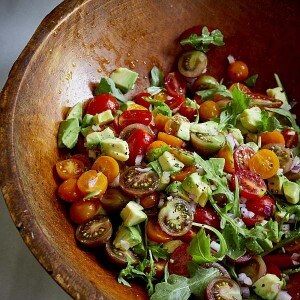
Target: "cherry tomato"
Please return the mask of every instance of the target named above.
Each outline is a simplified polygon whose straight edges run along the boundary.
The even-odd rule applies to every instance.
[[[254,256],[248,261],[242,264],[240,264],[236,267],[238,267],[238,273],[244,273],[249,277],[251,278],[252,282],[254,282],[256,281],[263,276],[266,275],[267,271],[266,265],[264,261],[261,256],[257,255],[255,256]]]
[[[224,171],[228,173],[234,173],[235,169],[233,155],[231,147],[226,144],[218,151],[217,156],[219,158],[224,158],[225,160],[225,162]]]
[[[184,96],[180,96],[182,95],[179,96],[175,96],[170,99],[166,100],[165,103],[169,106],[171,110],[173,110],[177,109],[181,107],[185,101],[185,100]]]
[[[239,286],[236,282],[229,278],[224,276],[220,276],[215,278],[211,280],[206,289],[206,299],[209,300],[223,300],[232,299],[242,300],[241,291]]]
[[[236,171],[241,170],[249,170],[249,163],[250,159],[255,153],[255,151],[250,147],[243,145],[235,149],[233,153],[234,165]]]
[[[80,199],[82,196],[82,195],[77,185],[77,178],[70,178],[66,180],[59,186],[58,191],[58,196],[62,199],[67,202],[73,202]]]
[[[140,200],[140,204],[146,209],[154,207],[158,205],[159,201],[159,193],[157,192],[153,192],[153,193],[143,197]]]
[[[273,274],[277,276],[279,278],[283,277],[281,276],[281,272],[278,266],[273,263],[271,263],[267,261],[265,261],[266,267],[267,269],[267,273]],[[264,259],[265,260],[265,256]]]
[[[178,181],[182,182],[186,178],[197,170],[196,166],[192,165],[188,166],[184,166],[180,171],[176,172],[171,175],[171,180],[174,181]]]
[[[167,134],[176,135],[180,127],[181,122],[188,122],[188,119],[183,116],[179,115],[174,115],[165,123],[164,130]]]
[[[190,50],[192,51],[183,52],[180,57],[178,61],[178,69],[180,73],[181,74],[186,77],[190,78],[194,78],[200,76],[206,68],[207,66],[207,57],[202,51],[194,50]]]
[[[59,177],[64,180],[74,177],[78,177],[83,173],[84,169],[84,163],[80,160],[74,158],[70,158],[56,163],[56,170]]]
[[[184,102],[180,107],[178,112],[183,116],[187,118],[190,122],[194,122],[197,115],[197,109],[191,107],[186,105]]]
[[[299,272],[289,275],[289,280],[287,280],[286,289],[289,294],[292,298],[293,299],[299,299],[300,297],[300,272]]]
[[[255,226],[256,223],[261,223],[264,219],[264,217],[263,216],[255,215],[252,217],[248,217],[242,216],[242,220],[245,224],[247,227],[251,227]]]
[[[119,211],[126,206],[126,204],[131,200],[126,195],[119,190],[115,188],[109,188],[109,190],[108,188],[103,196],[102,196],[100,200],[103,205],[104,209],[109,212],[114,211]]]
[[[190,229],[189,229],[187,233],[179,237],[182,242],[187,243],[189,244],[196,235],[197,234],[197,230],[193,228],[192,228]]]
[[[194,215],[194,222],[211,226],[218,229],[219,227],[220,229],[220,219],[217,213],[212,209],[208,207],[203,207],[205,208],[199,207],[197,207],[195,212]]]
[[[162,101],[160,102],[165,102],[169,96],[168,95],[166,92],[162,91],[158,93],[153,96],[154,99],[157,100]]]
[[[251,171],[255,173],[260,175],[263,179],[267,179],[270,178],[276,174],[279,168],[280,164],[279,160],[276,154],[272,151],[268,149],[261,149],[249,159],[249,167]]]
[[[83,224],[87,222],[93,218],[101,209],[101,202],[98,200],[85,200],[81,199],[75,202],[74,202],[70,208],[70,217],[73,222],[77,224]]]
[[[159,243],[164,243],[169,241],[173,239],[174,238],[163,231],[157,221],[158,220],[153,219],[149,219],[146,225],[146,232],[148,239],[149,239],[154,242]]]
[[[264,260],[265,262],[270,264],[274,264],[281,270],[289,269],[295,267],[295,266],[297,262],[296,261],[295,263],[290,254],[286,254],[282,253],[283,254],[271,254],[264,256]]]
[[[237,88],[244,93],[251,93],[250,89],[245,85],[241,83],[237,82],[239,83],[234,83],[229,87],[229,91],[232,92],[234,88]]]
[[[73,159],[77,159],[82,161],[84,165],[86,170],[90,169],[92,164],[91,165],[91,161],[90,159],[87,155],[81,154],[76,154],[72,156]]]
[[[250,107],[257,106],[261,108],[261,109],[266,108],[279,108],[282,104],[283,102],[280,100],[267,96],[263,94],[250,92],[251,93],[246,93],[247,97],[249,97],[251,101],[250,102]]]
[[[187,263],[192,260],[192,259],[191,255],[187,252],[187,249],[189,245],[185,243],[183,243],[174,250],[170,257],[169,263],[168,266],[170,274],[175,274],[187,277],[189,277],[189,271],[188,273]]]
[[[119,105],[117,99],[113,96],[109,94],[101,94],[96,96],[88,103],[87,112],[89,114],[94,115],[110,109],[113,115],[119,108]]]
[[[291,243],[284,246],[285,250],[290,253],[300,253],[300,238],[298,239],[297,239]]]
[[[199,117],[202,121],[206,121],[214,118],[219,116],[220,114],[220,110],[218,105],[214,101],[210,100],[204,102],[200,105],[199,112]]]
[[[267,144],[273,143],[285,145],[285,141],[284,137],[279,131],[275,130],[271,132],[264,132],[260,134],[261,140],[261,145],[263,146]]]
[[[117,161],[113,158],[112,157],[103,155],[104,156],[99,156],[94,163],[91,169],[94,170],[102,172],[107,178],[108,182],[108,184],[111,184],[116,178],[119,174],[119,165]]]
[[[295,131],[291,129],[285,129],[287,130],[283,130],[282,132],[285,142],[285,146],[288,148],[292,148],[297,146],[298,142],[298,133]]]
[[[123,129],[127,126],[132,124],[137,123],[143,124],[148,126],[152,120],[152,114],[147,110],[130,110],[123,112],[119,117],[118,122],[119,128]]]
[[[231,182],[234,188],[235,188],[235,178],[237,178],[238,182],[239,185],[241,189],[240,194],[244,197],[248,199],[254,199],[254,201],[257,197],[261,197],[266,193],[267,189],[266,185],[263,179],[258,175],[248,170],[239,170],[234,173],[231,178]]]
[[[167,262],[165,260],[159,259],[159,260],[154,262],[155,278],[159,279],[163,277],[164,275],[164,273],[166,265]]]
[[[154,136],[149,133],[141,129],[135,129],[130,135],[127,140],[127,141],[129,148],[129,158],[126,163],[129,165],[133,165],[137,164],[135,162],[138,155],[139,155],[143,158],[145,156],[147,147],[154,141]]]
[[[147,108],[148,110],[150,106],[150,103],[143,98],[151,98],[151,94],[144,92],[137,94],[133,99],[134,102]]]
[[[252,212],[256,215],[262,216],[267,219],[268,219],[273,216],[276,210],[276,204],[274,199],[266,195],[260,198],[250,200],[246,202],[246,206],[248,210]]]
[[[114,131],[118,134],[122,131],[123,127],[122,129],[119,123],[119,119],[120,115],[117,115],[117,117],[116,115],[112,124],[112,127]]]
[[[229,78],[234,82],[240,82],[245,80],[246,79],[247,79],[249,72],[248,67],[244,62],[240,61],[235,61],[228,66],[228,70],[227,70]]]
[[[164,84],[168,94],[171,96],[176,97],[181,95],[185,95],[187,86],[187,84],[184,78],[180,73],[176,72],[171,72],[173,73],[169,73],[164,79]]]

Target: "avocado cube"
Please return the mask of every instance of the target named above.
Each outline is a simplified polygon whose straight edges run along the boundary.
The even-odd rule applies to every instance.
[[[82,127],[86,127],[90,126],[94,124],[93,119],[94,116],[90,114],[86,114],[83,119],[82,122]]]
[[[81,130],[81,134],[85,137],[89,134],[94,132],[93,128],[91,127],[93,126],[90,126],[86,127],[82,127]]]
[[[171,172],[175,172],[181,170],[184,166],[184,164],[175,158],[170,152],[166,151],[158,158],[158,161],[163,171]]]
[[[136,227],[131,226],[129,227],[122,225],[121,225],[118,230],[116,234],[116,236],[113,242],[114,247],[115,247],[124,251],[125,251],[141,243],[142,243],[142,238],[139,231]]]
[[[126,93],[133,88],[138,77],[138,73],[135,72],[126,68],[117,68],[116,70],[111,73],[110,77],[114,82],[117,88],[118,87],[122,92]]]
[[[70,118],[66,120],[65,120],[60,123],[58,134],[58,147],[61,148],[66,147],[70,149],[74,148],[77,142],[80,130],[80,127],[78,118]]]
[[[108,138],[101,141],[101,149],[102,153],[112,157],[120,161],[125,161],[129,159],[129,147],[127,142],[121,139],[117,138]]]
[[[101,145],[101,141],[102,141],[109,138],[114,138],[114,132],[109,128],[107,128],[100,132],[94,132],[87,134],[86,139],[86,144],[85,144],[88,149],[96,149],[100,147]],[[88,126],[87,128],[89,128]]]
[[[200,133],[211,134],[217,132],[218,125],[220,125],[216,122],[212,121],[207,121],[207,122],[195,124],[191,124],[190,131],[196,133]]]
[[[243,144],[244,142],[244,140],[241,130],[237,128],[229,128],[228,131],[231,136],[239,143],[237,144]]]
[[[288,181],[288,180],[283,183],[283,191],[287,201],[288,202],[292,204],[297,204],[299,201],[300,188],[298,184],[296,182]]]
[[[254,133],[258,131],[258,126],[260,125],[262,117],[261,116],[261,111],[259,107],[251,107],[253,108],[245,109],[240,115],[240,121],[245,128],[251,132]]]
[[[281,195],[283,195],[283,183],[288,180],[287,179],[285,176],[279,175],[275,175],[268,179],[268,187],[271,193]]]
[[[127,204],[123,209],[120,214],[120,215],[123,220],[125,226],[133,226],[138,224],[146,220],[147,219],[147,215],[143,212],[143,207],[134,201],[131,201],[127,203]]]
[[[111,110],[107,110],[105,111],[95,115],[93,118],[93,121],[94,125],[101,125],[99,126],[105,125],[113,121],[114,119],[113,115],[112,114]]]
[[[181,122],[179,125],[179,127],[176,133],[176,136],[182,139],[182,140],[189,141],[190,139],[190,125],[192,125],[188,122]]]
[[[256,294],[266,300],[274,300],[282,288],[283,284],[283,283],[276,275],[272,274],[266,274],[260,278],[254,283],[253,287]]]
[[[68,119],[77,118],[79,121],[80,124],[82,121],[82,104],[83,103],[79,102],[76,104],[71,108],[70,109],[66,118],[66,120]]]

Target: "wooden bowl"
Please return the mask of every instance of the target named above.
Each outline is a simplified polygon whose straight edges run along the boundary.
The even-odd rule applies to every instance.
[[[100,264],[105,258],[78,249],[74,239],[74,228],[66,216],[66,211],[55,195],[57,184],[53,175],[53,167],[59,158],[56,140],[58,126],[64,115],[66,107],[92,97],[92,87],[102,76],[106,76],[117,67],[124,66],[134,69],[141,75],[136,89],[128,97],[142,89],[148,83],[147,74],[153,65],[157,65],[167,73],[180,49],[176,39],[183,30],[195,25],[202,24],[221,29],[225,36],[226,47],[212,49],[209,55],[209,73],[221,79],[224,75],[228,53],[247,62],[251,74],[259,73],[258,90],[276,86],[273,76],[273,71],[280,75],[290,99],[298,99],[300,95],[299,82],[299,17],[300,9],[298,1],[278,1],[264,0],[240,1],[232,0],[208,1],[182,0],[178,1],[166,0],[114,0],[108,1],[70,0],[64,2],[45,18],[13,67],[8,80],[1,94],[0,113],[1,119],[0,142],[1,168],[1,189],[14,222],[25,242],[48,273],[75,299],[145,299],[147,295],[143,288],[136,285],[130,288],[117,284],[115,273]]]

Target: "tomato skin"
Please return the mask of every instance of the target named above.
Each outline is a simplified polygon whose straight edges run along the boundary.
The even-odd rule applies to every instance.
[[[285,146],[288,148],[292,148],[297,146],[299,137],[297,132],[291,129],[285,129],[287,130],[283,130],[282,133],[283,136],[285,141]]]
[[[75,202],[74,202],[70,208],[70,217],[73,222],[77,224],[83,224],[89,221],[90,220],[97,214],[101,207],[101,203],[99,201],[95,200],[85,200],[81,199]]]
[[[220,111],[219,107],[216,102],[212,101],[213,100],[209,100],[204,102],[200,105],[199,112],[199,118],[203,121],[207,121],[214,118],[219,116],[221,112]]]
[[[261,145],[263,146],[271,143],[275,143],[282,144],[283,146],[285,145],[285,141],[284,137],[279,131],[275,130],[271,132],[264,132],[260,134],[261,140]]]
[[[176,172],[171,175],[171,181],[178,181],[182,182],[186,178],[197,170],[196,166],[190,165],[192,166],[184,166],[180,171]]]
[[[154,262],[155,276],[155,278],[159,279],[163,277],[166,265],[167,262],[164,260],[160,259],[160,260]]]
[[[286,286],[287,291],[292,298],[293,299],[299,299],[300,295],[300,272],[299,272],[289,275],[289,279]]]
[[[76,154],[71,157],[74,159],[81,160],[83,163],[86,169],[90,169],[92,164],[91,163],[90,159],[87,155],[81,154]]]
[[[158,205],[159,201],[159,193],[157,192],[153,192],[152,194],[145,196],[140,199],[140,203],[145,209],[154,207]]]
[[[241,170],[249,170],[249,161],[251,157],[255,154],[255,151],[250,147],[243,145],[235,149],[233,153],[234,165],[234,167],[236,171]]]
[[[170,260],[168,266],[170,274],[175,274],[187,277],[189,277],[189,271],[188,273],[187,263],[192,260],[192,259],[191,255],[187,252],[187,249],[189,245],[185,243],[183,243],[174,250],[170,257]]]
[[[93,115],[100,113],[107,110],[111,110],[112,114],[113,114],[119,109],[119,105],[117,99],[113,96],[109,94],[102,94],[95,96],[89,103],[87,109],[87,113]]]
[[[133,98],[133,100],[134,102],[147,108],[148,110],[150,106],[150,103],[144,99],[144,97],[151,98],[151,94],[150,93],[142,92],[138,94]]]
[[[187,84],[183,76],[178,72],[171,72],[173,73],[169,73],[164,79],[164,84],[168,94],[171,96],[175,97],[183,95],[185,95],[187,86]]]
[[[187,233],[182,236],[179,237],[179,238],[182,242],[187,243],[189,244],[195,236],[196,236],[197,232],[195,229],[191,228]]]
[[[205,208],[199,207],[197,207],[194,214],[194,222],[211,226],[218,229],[219,227],[220,229],[220,219],[217,213],[212,209],[208,207],[203,207]]]
[[[273,264],[275,265],[281,270],[293,268],[295,265],[293,262],[293,261],[290,254],[270,254],[263,257],[264,261],[269,264]]]
[[[229,91],[232,92],[234,88],[237,88],[244,93],[251,93],[250,89],[245,85],[241,83],[237,82],[239,83],[234,83],[229,87]]]
[[[119,115],[118,121],[118,125],[119,129],[123,129],[127,126],[132,124],[137,123],[143,124],[147,126],[151,123],[152,119],[152,114],[147,110],[128,110]]]
[[[265,183],[262,178],[258,175],[248,170],[239,170],[234,173],[231,178],[231,183],[234,188],[235,188],[235,178],[237,178],[240,188],[241,188],[240,195],[248,199],[254,199],[254,200],[258,197],[262,197],[266,192],[267,191],[267,187]]]
[[[146,225],[146,233],[148,238],[152,241],[158,243],[164,243],[169,241],[173,239],[174,237],[171,236],[164,232],[161,228],[157,220],[153,219],[149,219]]]
[[[268,108],[277,108],[281,107],[282,103],[284,103],[280,100],[270,97],[263,94],[250,92],[245,94],[251,99],[249,107],[257,106],[261,108],[261,109]]]
[[[179,95],[180,96],[175,96],[171,99],[166,100],[165,103],[169,106],[171,110],[174,110],[179,108],[180,110],[180,108],[183,104],[185,100],[185,98],[183,96]]]
[[[227,70],[229,78],[234,82],[238,82],[243,81],[246,79],[247,79],[249,72],[248,67],[244,62],[240,61],[235,61],[228,66],[228,70]]]
[[[231,148],[226,144],[218,151],[217,156],[219,158],[224,158],[225,160],[225,162],[224,171],[228,173],[234,173],[235,171],[235,169],[233,155]]]
[[[74,158],[70,158],[70,159],[63,160],[56,163],[56,170],[59,177],[64,180],[74,177],[75,178],[79,177],[83,172],[84,170],[84,163],[80,160]]]
[[[75,178],[70,178],[61,183],[62,184],[58,187],[58,191],[57,192],[59,197],[65,201],[68,202],[73,202],[79,200],[82,196],[82,195],[77,185],[77,179]]]
[[[127,141],[129,148],[129,158],[126,163],[129,165],[134,165],[135,163],[136,157],[139,155],[145,156],[147,147],[154,141],[154,137],[152,135],[145,131],[141,129],[134,129],[128,138]]]
[[[265,257],[263,258],[264,260],[266,265],[267,271],[267,273],[273,274],[277,276],[279,278],[281,278],[281,272],[278,266],[275,264],[271,262],[271,263],[266,260],[265,261]]]
[[[188,106],[183,103],[180,107],[178,112],[183,116],[187,118],[190,122],[194,122],[197,115],[197,110],[194,108]]]
[[[252,212],[256,215],[263,216],[264,218],[268,219],[273,216],[276,210],[276,203],[274,199],[266,195],[263,197],[247,201],[246,204],[247,209]]]
[[[263,216],[255,215],[254,217],[250,218],[251,217],[246,217],[242,216],[242,220],[246,225],[247,227],[251,227],[255,226],[256,223],[261,223],[264,219],[264,217]]]

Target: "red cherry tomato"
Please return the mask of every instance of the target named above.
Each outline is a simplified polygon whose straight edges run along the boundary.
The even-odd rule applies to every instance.
[[[244,146],[240,146],[234,150],[233,154],[234,162],[234,167],[236,171],[241,170],[249,170],[249,161],[251,157],[255,154],[255,151],[250,147],[243,145]]]
[[[247,227],[251,227],[255,226],[256,223],[261,223],[264,219],[264,217],[263,216],[255,215],[251,218],[250,217],[246,217],[242,216],[242,220],[246,225]]]
[[[212,209],[208,207],[202,208],[203,207],[198,207],[195,212],[194,215],[194,222],[211,226],[215,228],[220,228],[220,219],[217,213]]]
[[[180,73],[176,72],[171,72],[173,73],[169,73],[164,79],[164,84],[166,88],[167,92],[170,96],[176,97],[181,95],[185,95],[187,86],[187,84],[184,78]]]
[[[179,237],[179,238],[182,242],[187,243],[189,244],[196,235],[197,233],[196,229],[191,228],[187,233],[182,236]]]
[[[266,193],[267,189],[266,185],[264,181],[259,175],[252,172],[248,170],[241,170],[234,173],[231,178],[231,182],[234,188],[235,188],[235,178],[237,178],[239,186],[241,187],[240,195],[248,199],[254,199],[254,201],[257,197],[261,197]]]
[[[92,165],[90,159],[87,155],[81,154],[76,154],[71,157],[74,159],[81,160],[83,163],[86,169],[90,169]]]
[[[279,278],[281,278],[281,272],[278,266],[273,263],[271,263],[267,261],[266,262],[264,257],[265,265],[266,263],[267,273],[268,273],[276,275]]]
[[[154,141],[154,137],[151,134],[144,130],[140,129],[135,129],[130,135],[127,140],[127,141],[129,148],[129,159],[127,160],[127,164],[130,165],[134,165],[136,159],[138,155],[140,155],[144,158],[146,151],[147,147]]]
[[[189,271],[188,273],[187,263],[192,260],[192,259],[191,255],[187,252],[187,249],[189,245],[185,243],[183,243],[174,250],[170,257],[170,260],[168,265],[170,274],[174,274],[181,275],[187,277],[189,277]]]
[[[287,130],[283,130],[282,133],[283,136],[285,141],[285,146],[288,148],[292,148],[297,146],[299,137],[297,132],[291,129],[285,129]]]
[[[113,96],[109,94],[101,94],[96,96],[88,103],[87,112],[89,114],[94,115],[102,112],[107,110],[111,110],[112,114],[113,114],[119,109],[119,105],[117,99]]]
[[[299,272],[289,275],[289,280],[287,281],[286,288],[287,291],[292,298],[293,299],[299,299],[300,297],[300,272]]]
[[[119,129],[123,129],[127,126],[132,124],[137,123],[143,124],[148,126],[151,123],[152,119],[152,114],[147,110],[126,110],[128,111],[124,111],[121,115],[119,115],[118,121]]]
[[[150,103],[148,101],[144,100],[144,97],[151,98],[151,94],[144,92],[137,94],[133,99],[134,102],[147,108],[148,110],[150,106]]]
[[[248,67],[244,62],[240,61],[235,61],[228,66],[228,70],[227,70],[229,78],[234,82],[240,82],[245,80],[246,79],[247,79],[249,72]]]
[[[77,185],[77,178],[73,178],[71,177],[63,182],[59,187],[57,192],[59,197],[65,201],[68,202],[73,202],[80,199],[82,196],[82,195]]]
[[[269,255],[263,257],[265,258],[263,258],[266,263],[273,264],[275,265],[281,270],[293,268],[297,263],[297,262],[294,263],[293,259],[292,259],[290,254],[271,254]]]
[[[261,109],[266,108],[279,108],[282,104],[283,102],[280,100],[258,93],[248,92],[250,93],[246,93],[247,97],[249,97],[251,101],[250,102],[250,107],[257,106],[261,108]]]
[[[154,242],[159,243],[165,243],[175,238],[162,231],[162,230],[157,220],[153,219],[149,219],[146,225],[146,232],[148,239],[149,239]]]
[[[273,216],[276,210],[276,204],[274,199],[270,197],[265,195],[263,197],[247,201],[246,204],[247,209],[252,212],[256,215],[262,216],[267,219],[268,219]]]
[[[171,110],[174,110],[179,108],[180,110],[180,108],[183,104],[185,100],[184,96],[176,96],[171,99],[165,101],[165,103],[169,106]]]
[[[77,224],[83,224],[89,221],[90,220],[98,213],[102,206],[101,207],[101,202],[98,200],[86,200],[80,199],[80,200],[73,202],[73,203],[70,209],[70,217],[73,222]]]
[[[191,122],[195,121],[195,119],[197,115],[197,109],[187,106],[184,102],[180,107],[179,109],[179,113],[183,116],[187,118]]]

